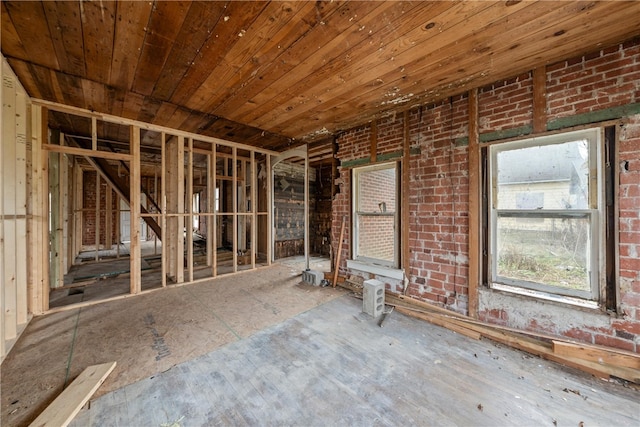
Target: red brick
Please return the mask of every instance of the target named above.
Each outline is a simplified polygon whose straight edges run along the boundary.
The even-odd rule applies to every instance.
[[[625,350],[635,352],[635,346],[634,342],[616,337],[607,335],[596,334],[594,337],[594,344],[606,346]]]

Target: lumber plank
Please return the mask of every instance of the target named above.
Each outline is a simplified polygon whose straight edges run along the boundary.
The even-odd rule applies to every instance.
[[[314,49],[304,49],[303,45],[308,45],[311,41],[311,37],[305,37],[319,22],[328,17],[341,5],[337,2],[304,2],[303,6],[291,20],[278,31],[262,48],[261,61],[257,64],[253,61],[249,61],[233,76],[233,81],[240,83],[232,94],[227,94],[224,98],[212,99],[208,101],[208,105],[215,105],[216,113],[225,117],[230,111],[234,111],[243,106],[257,93],[284,75],[284,69],[292,67],[294,63],[289,59],[294,58],[301,60]],[[290,49],[298,50],[301,55],[293,55],[289,53]],[[276,74],[275,69],[281,71]],[[283,61],[279,61],[281,57]]]
[[[399,7],[388,2],[384,4],[377,2],[364,2],[359,5],[360,17],[355,21],[349,5],[345,4],[335,11],[329,10],[329,19],[322,19],[329,25],[323,25],[310,29],[301,40],[297,42],[280,57],[281,61],[276,61],[264,71],[262,78],[271,83],[249,98],[255,103],[239,105],[230,117],[234,117],[239,121],[246,120],[253,122],[260,118],[258,127],[263,126],[268,120],[266,116],[276,119],[277,115],[269,114],[283,102],[289,106],[288,99],[289,95],[283,97],[283,88],[292,93],[303,94],[310,88],[331,88],[335,81],[330,85],[324,85],[325,80],[330,79],[335,70],[344,67],[344,57],[348,53],[352,62],[358,53],[349,46],[358,46],[364,51],[378,50],[380,46],[388,44],[384,37],[397,30],[394,26],[387,25],[385,19],[381,19],[385,13],[393,14],[394,7],[398,13],[405,8],[411,10],[413,6],[406,4]],[[318,38],[329,41],[322,46],[318,46]],[[297,105],[295,111],[302,109],[304,105]],[[358,31],[363,26],[370,31]],[[339,79],[338,84],[343,85],[344,80]],[[305,94],[305,98],[311,99],[309,94]],[[375,34],[375,39],[368,38]],[[347,42],[350,36],[354,37]],[[359,45],[364,42],[364,47]]]
[[[572,354],[559,354],[562,350],[554,351],[553,342],[565,343],[562,339],[532,332],[523,331],[498,325],[491,325],[445,309],[404,296],[399,296],[387,292],[384,299],[387,304],[422,313],[441,320],[443,324],[456,325],[481,334],[482,336],[561,364],[587,372],[600,378],[607,378],[613,376],[640,384],[640,370],[627,366],[632,359],[627,359],[621,364],[617,362],[624,358],[611,356],[607,360],[616,364],[601,363],[593,360],[598,348],[587,344],[580,344],[586,351],[566,350]],[[629,355],[620,350],[610,349],[612,354]],[[559,349],[563,344],[558,344]]]
[[[98,2],[80,2],[80,12],[82,16],[82,36],[87,75],[92,79],[104,84],[109,83],[109,76],[111,69],[111,61],[113,50],[113,46],[115,21],[115,1],[102,1]]]
[[[640,370],[640,355],[606,347],[554,340],[552,342],[554,353],[560,356],[566,356],[573,357],[604,364]]]
[[[60,68],[64,73],[86,77],[86,68],[83,37],[82,36],[82,21],[76,18],[80,15],[80,3],[76,2],[42,2],[53,44]]]
[[[469,138],[468,154],[469,198],[468,202],[469,210],[468,214],[469,222],[468,230],[469,250],[468,305],[468,312],[471,317],[477,318],[478,306],[478,287],[481,281],[481,262],[482,258],[481,235],[481,184],[481,171],[480,164],[481,160],[479,144],[479,123],[478,100],[478,90],[476,88],[469,91],[469,97],[468,101],[469,111],[468,116],[469,130],[468,128]]]
[[[546,66],[541,66],[533,69],[533,133],[541,133],[547,130],[546,98]]]
[[[193,181],[193,138],[188,138],[187,143],[187,163],[186,170],[187,168],[186,189],[186,213],[190,214],[186,218],[187,223],[186,228],[187,262],[187,271],[188,281],[191,282],[194,280],[193,271],[194,253],[193,255]]]
[[[249,27],[255,18],[266,5],[262,2],[229,2],[226,7],[222,22],[230,22],[233,18],[233,25],[220,25],[215,28],[216,37],[211,37],[204,43],[189,72],[180,82],[172,96],[171,101],[179,105],[184,105],[196,109],[190,98],[196,98],[202,102],[210,97],[207,93],[215,92],[218,85],[212,85],[215,81],[209,81],[208,85],[203,85],[217,70],[221,62],[220,58],[226,58],[239,38],[237,29],[245,29]]]
[[[3,2],[10,17],[22,45],[30,58],[38,58],[39,63],[45,67],[59,70],[59,66],[42,3],[24,2]]]
[[[187,14],[191,2],[181,1],[155,2],[147,28],[146,34],[139,57],[132,86],[133,91],[140,95],[147,96],[151,94],[170,52],[177,35]]]
[[[477,42],[465,41],[434,51],[417,35],[417,42],[413,53],[399,54],[394,56],[394,61],[383,61],[394,65],[397,69],[401,63],[405,68],[427,72],[429,81],[442,80],[442,85],[429,92],[440,99],[461,92],[460,84],[453,84],[455,79],[446,65],[454,64],[464,69],[467,74],[476,74],[477,78],[470,82],[465,82],[466,87],[481,86],[502,78],[509,78],[522,72],[522,62],[513,62],[513,56],[508,54],[511,47],[518,46],[518,55],[534,58],[540,47],[549,36],[549,27],[555,24],[558,13],[568,15],[567,27],[572,21],[577,28],[581,26],[573,19],[585,18],[580,13],[576,13],[576,5],[567,3],[559,7],[539,2],[531,5],[531,10],[523,10],[523,15],[505,15],[508,21],[492,25],[482,30],[489,40],[494,59],[497,53],[505,54],[505,58],[492,62],[492,73],[482,73],[486,69],[478,55],[468,55],[478,49]],[[372,110],[379,101],[379,87],[363,92],[360,88],[356,93],[344,84],[337,88],[334,81],[334,86],[322,98],[324,110],[316,115],[320,122],[328,122],[330,118],[355,108],[353,99],[357,99],[357,108],[364,110]],[[361,68],[362,74],[354,73],[355,82],[378,78],[393,87],[403,94],[411,93],[413,87],[425,84],[425,80],[403,81],[403,76],[391,67],[388,72],[379,68],[374,77],[366,75],[366,68]],[[581,37],[595,38],[593,34],[582,31],[572,31],[562,36],[568,43],[559,43],[555,48],[558,60],[574,53]],[[299,123],[299,118],[289,114],[287,118],[280,118],[281,122],[268,122],[271,117],[265,116],[265,121],[273,125],[272,130],[287,134],[294,129],[298,132],[312,131],[315,127],[312,123],[307,125]],[[593,14],[594,19],[614,23],[619,14],[597,13],[602,4],[597,4],[586,13]],[[615,5],[620,9],[617,13],[622,13],[622,9],[631,5]],[[474,26],[470,20],[463,23],[464,27]],[[424,56],[416,58],[415,52],[425,52]],[[432,41],[445,44],[448,40],[436,39]],[[303,106],[298,110],[302,113],[307,106]],[[301,98],[307,94],[297,91]],[[264,113],[279,115],[279,110],[272,113]],[[422,102],[428,102],[430,98],[425,98]],[[345,91],[337,96],[337,91]],[[288,125],[281,121],[288,120]],[[348,122],[342,127],[348,127]],[[447,29],[443,34],[451,31]]]
[[[344,235],[346,221],[346,217],[343,216],[341,224],[341,228],[338,243],[337,255],[335,261],[334,273],[333,278],[332,284],[335,289],[339,272]]]
[[[198,59],[201,48],[210,38],[216,38],[215,27],[226,11],[226,2],[194,2],[190,5],[185,19],[177,34],[175,42],[161,72],[151,95],[157,99],[169,99],[180,81],[189,70],[191,65]]]
[[[97,365],[93,365],[86,368],[30,425],[32,427],[65,427],[72,421],[75,416],[105,380],[115,367],[116,361]]]
[[[281,46],[281,38],[278,34],[281,29],[287,29],[293,26],[300,25],[301,21],[293,19],[299,11],[316,9],[316,4],[307,2],[271,2],[258,14],[248,27],[243,27],[231,48],[225,56],[225,61],[220,61],[209,77],[202,83],[205,88],[222,86],[231,87],[241,87],[245,81],[253,78],[251,69],[257,72],[256,67],[268,60],[261,55],[260,61],[254,61],[255,52],[264,52],[271,53],[270,58],[274,55],[274,49],[282,53],[282,48],[277,50],[277,46]],[[215,111],[215,107],[226,99],[225,91],[208,90],[198,91],[196,95],[202,94],[207,95],[202,99],[201,108],[205,111]],[[233,64],[232,68],[227,64]]]
[[[114,45],[113,54],[111,62],[110,81],[111,86],[123,88],[129,90],[132,86],[137,63],[133,58],[138,58],[143,45],[145,35],[144,26],[140,25],[142,23],[148,23],[153,9],[153,2],[126,1],[116,3],[116,16],[114,32]],[[112,114],[119,115],[115,110]]]
[[[410,256],[411,251],[410,246],[410,220],[411,216],[410,207],[410,191],[411,183],[410,160],[410,115],[408,110],[405,110],[403,117],[403,149],[401,175],[401,235],[400,239],[401,245],[401,266],[403,270],[405,278],[408,276],[411,267]],[[404,291],[406,292],[408,288],[405,281],[403,284]]]
[[[130,294],[137,294],[141,292],[141,232],[140,227],[141,199],[140,160],[140,128],[135,126],[130,126],[130,141],[133,158],[130,164],[130,198],[129,202],[130,216],[130,270],[131,274],[130,281]]]
[[[0,197],[2,197],[2,221],[0,225],[3,229],[0,235],[3,244],[0,248],[0,264],[3,264],[3,275],[0,279],[3,285],[0,289],[2,296],[2,310],[0,314],[4,331],[4,340],[11,340],[17,336],[18,313],[18,292],[17,271],[18,267],[16,249],[17,245],[16,216],[18,212],[17,199],[19,190],[15,186],[17,170],[16,162],[17,150],[16,119],[20,113],[16,109],[16,90],[17,82],[7,62],[2,60],[2,130],[0,167],[0,183],[4,183],[0,189]]]
[[[481,340],[482,334],[472,330],[465,327],[459,326],[445,320],[441,319],[436,316],[425,313],[414,311],[401,307],[396,307],[396,310],[401,313],[406,315],[427,321],[438,326],[444,327],[451,330],[455,332],[476,340]]]
[[[315,93],[324,93],[318,99],[328,106],[322,109],[327,112],[330,104],[349,100],[344,93],[350,92],[354,86],[343,82],[381,82],[390,88],[390,81],[403,78],[402,66],[418,57],[425,57],[424,52],[429,52],[431,43],[452,43],[464,34],[469,34],[488,20],[485,10],[489,9],[488,16],[494,16],[501,8],[477,2],[466,3],[451,3],[445,2],[438,5],[423,5],[422,12],[414,14],[413,30],[399,35],[395,28],[380,28],[385,26],[385,20],[381,20],[377,13],[370,12],[358,23],[372,30],[377,29],[375,42],[368,46],[370,39],[364,38],[365,45],[357,52],[349,50],[349,56],[353,57],[348,66],[340,65],[334,61],[325,61],[324,56],[334,59],[346,54],[346,52],[323,52],[323,57],[319,59],[324,66],[317,65],[314,72],[298,66],[293,73],[308,76],[300,83],[291,86],[290,91],[305,97],[311,97],[310,86]],[[253,119],[260,115],[259,120],[254,120],[258,127],[270,122],[276,129],[289,127],[291,115],[282,118],[283,109],[270,102],[268,111],[263,104],[248,116]],[[436,32],[424,31],[425,15],[435,22],[443,23]],[[378,103],[381,84],[372,83],[372,90],[378,93]],[[301,105],[295,111],[306,111],[310,105]],[[341,71],[338,75],[330,68],[340,66]],[[337,46],[326,44],[334,50],[339,50]],[[467,16],[480,8],[480,12]],[[418,47],[424,42],[424,50]],[[386,49],[378,49],[381,43]],[[343,41],[339,36],[334,40]],[[378,64],[372,68],[371,64]]]

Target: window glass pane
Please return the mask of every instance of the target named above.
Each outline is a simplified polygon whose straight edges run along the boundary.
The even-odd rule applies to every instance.
[[[394,216],[383,216],[377,215],[373,216],[365,215],[360,215],[358,218],[358,245],[357,252],[359,257],[364,257],[382,260],[391,263],[395,261],[394,252],[394,246],[395,242],[394,231]]]
[[[373,213],[384,213],[382,212],[393,213],[396,209],[396,172],[395,167],[389,167],[391,168],[366,171],[359,172],[358,176],[359,182],[359,189],[358,193],[359,197],[357,210],[360,212]]]
[[[558,144],[536,146],[497,152],[497,209],[547,209],[551,210],[570,209],[589,209],[589,157],[588,142],[586,139]]]
[[[590,252],[590,227],[588,217],[542,218],[528,218],[501,216],[497,218],[497,240],[496,249],[498,282],[502,278],[532,282],[573,290],[590,292],[589,268]]]

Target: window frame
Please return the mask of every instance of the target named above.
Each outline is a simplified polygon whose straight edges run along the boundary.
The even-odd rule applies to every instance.
[[[515,292],[572,303],[578,301],[602,305],[606,298],[605,256],[606,234],[607,228],[605,195],[606,189],[605,140],[603,128],[590,128],[580,130],[540,136],[490,145],[487,149],[486,176],[486,186],[488,194],[485,211],[488,211],[487,220],[487,239],[484,244],[491,254],[485,261],[488,284],[490,288]],[[498,233],[497,219],[504,218],[587,218],[589,222],[590,237],[589,258],[589,291],[568,289],[556,286],[535,282],[497,276],[497,247]],[[566,143],[584,139],[588,140],[589,160],[589,192],[587,209],[497,209],[497,176],[498,170],[497,155],[502,152],[531,147]]]
[[[389,268],[398,268],[400,263],[400,201],[401,197],[400,186],[400,167],[399,162],[395,161],[357,167],[352,169],[352,224],[353,237],[352,242],[352,259],[364,264],[381,266]],[[367,172],[376,171],[386,169],[393,169],[395,173],[395,204],[393,213],[381,212],[374,213],[359,211],[360,192],[359,187],[360,175]],[[392,262],[381,259],[368,257],[358,254],[360,230],[359,227],[359,217],[379,217],[381,216],[388,217],[393,217],[394,233],[394,258]]]

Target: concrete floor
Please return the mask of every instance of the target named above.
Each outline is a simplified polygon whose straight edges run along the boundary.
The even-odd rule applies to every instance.
[[[100,397],[78,415],[71,426],[192,426],[231,425],[370,426],[374,425],[403,426],[432,425],[485,426],[517,425],[522,426],[636,426],[640,417],[640,393],[615,384],[610,384],[485,340],[475,341],[441,328],[395,313],[390,314],[383,328],[378,327],[376,320],[361,312],[362,302],[346,294],[250,336]]]
[[[617,383],[607,383],[584,374],[484,340],[474,341],[452,332],[393,312],[379,329],[375,320],[360,312],[363,303],[340,290],[299,284],[304,260],[296,257],[267,268],[200,283],[34,318],[1,367],[1,425],[26,426],[87,366],[114,360],[119,364],[76,419],[74,425],[170,426],[219,425],[552,425],[636,425],[640,417],[640,392]],[[311,269],[328,270],[328,261],[312,258]]]

